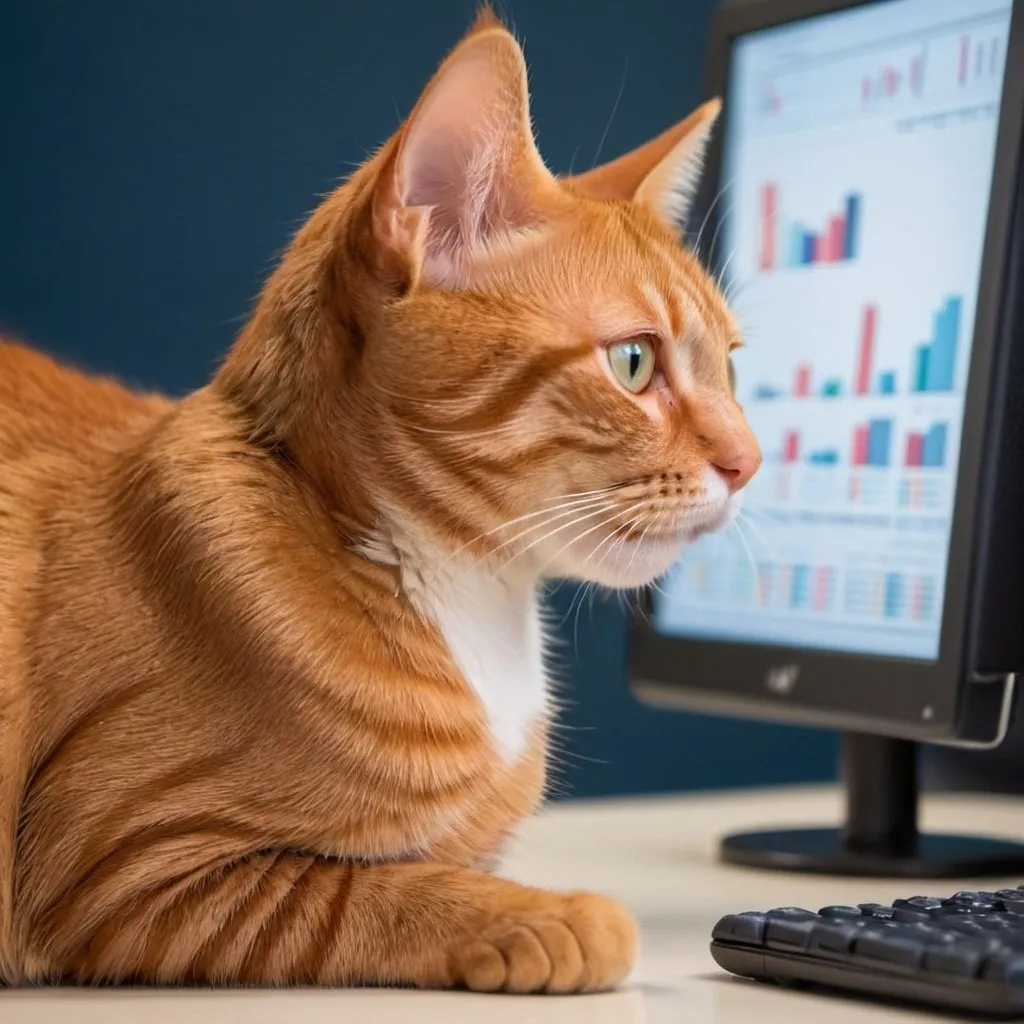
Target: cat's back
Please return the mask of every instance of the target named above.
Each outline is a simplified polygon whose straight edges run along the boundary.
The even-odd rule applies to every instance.
[[[0,339],[0,624],[24,606],[46,537],[47,525],[61,506],[81,507],[104,461],[141,429],[172,407],[168,400],[136,394],[116,382],[88,375],[61,364],[43,353]],[[5,659],[4,630],[0,627],[0,668]]]
[[[157,415],[170,405],[165,399],[137,394],[111,380],[87,375],[60,363],[43,353],[0,339],[0,484],[20,465],[37,458],[86,457],[98,437],[147,415]]]

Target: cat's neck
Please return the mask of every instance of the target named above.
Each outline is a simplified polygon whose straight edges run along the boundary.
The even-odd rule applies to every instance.
[[[391,562],[398,570],[402,598],[438,628],[456,668],[478,697],[485,712],[495,746],[505,759],[513,762],[523,754],[533,729],[547,714],[549,696],[544,661],[544,637],[536,575],[528,569],[505,564],[482,561],[467,551],[448,551],[416,531],[393,526],[364,543],[364,553],[371,558]]]

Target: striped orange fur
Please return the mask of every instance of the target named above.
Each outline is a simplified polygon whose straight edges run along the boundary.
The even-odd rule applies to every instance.
[[[711,103],[636,152],[574,179],[556,180],[539,160],[530,129],[523,57],[515,39],[486,12],[449,56],[396,136],[319,207],[289,248],[223,366],[209,385],[176,403],[81,374],[27,349],[0,342],[0,979],[10,985],[51,980],[245,984],[382,983],[559,992],[607,989],[629,973],[636,930],[627,912],[603,896],[526,889],[489,873],[507,838],[543,797],[550,720],[536,587],[548,575],[633,587],[664,571],[688,540],[726,522],[760,455],[729,389],[728,354],[739,333],[715,284],[675,239],[717,106]]]

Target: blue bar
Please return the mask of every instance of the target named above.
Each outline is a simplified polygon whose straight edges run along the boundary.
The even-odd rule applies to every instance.
[[[819,450],[821,451],[811,452],[808,457],[808,462],[813,465],[836,465],[839,461],[839,452],[836,450]]]
[[[942,467],[945,462],[945,454],[947,438],[947,424],[942,423],[933,425],[925,434],[922,451],[922,467]]]
[[[807,265],[814,263],[816,240],[816,235],[812,232],[805,232],[803,237],[802,256],[802,264]]]
[[[926,386],[923,390],[930,392],[947,392],[953,390],[954,371],[961,312],[961,298],[955,297],[947,300],[943,308],[935,317],[934,339],[932,343],[926,373]]]
[[[867,464],[873,466],[887,466],[889,462],[889,454],[892,429],[892,420],[872,420],[869,424],[868,439]]]
[[[859,194],[851,194],[847,197],[845,213],[844,250],[843,259],[856,259],[859,254],[860,215],[861,199]]]
[[[804,238],[804,231],[799,225],[795,225],[791,229],[789,253],[789,266],[794,267],[800,266],[803,260]]]
[[[756,387],[754,394],[755,399],[763,400],[774,399],[780,397],[781,392],[770,385],[761,384]]]
[[[887,573],[885,579],[884,602],[884,615],[888,618],[898,618],[902,610],[903,599],[902,588],[902,579],[900,573]]]
[[[878,385],[879,393],[885,395],[891,395],[896,393],[896,376],[894,372],[890,371],[880,374]]]
[[[790,602],[791,607],[796,608],[804,606],[809,603],[809,589],[810,571],[807,565],[799,564],[792,567]]]
[[[930,360],[930,347],[927,345],[919,345],[915,351],[914,379],[913,388],[913,392],[923,392],[927,390],[928,372]]]
[[[821,393],[822,397],[837,397],[842,395],[842,381],[837,378],[832,378],[824,382],[822,386]]]

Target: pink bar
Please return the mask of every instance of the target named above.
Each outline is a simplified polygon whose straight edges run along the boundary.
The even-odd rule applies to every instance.
[[[855,427],[854,436],[852,464],[858,466],[866,465],[867,461],[868,447],[868,426]]]
[[[810,392],[810,366],[802,365],[796,368],[793,389],[794,397],[807,397]]]
[[[919,621],[923,618],[924,598],[924,580],[921,578],[916,578],[914,584],[912,603],[912,618]]]
[[[773,269],[776,247],[777,205],[777,186],[770,183],[763,186],[762,193],[762,242],[760,260],[760,267],[763,272]]]
[[[923,435],[912,433],[908,433],[906,441],[905,465],[912,468],[922,466],[923,460],[923,444],[924,440]]]
[[[800,440],[800,434],[796,431],[788,431],[785,436],[784,444],[783,459],[784,463],[793,463],[797,462],[799,458]]]
[[[866,305],[863,312],[861,334],[855,385],[855,394],[860,395],[870,394],[877,316],[876,306]]]
[[[829,224],[830,246],[831,260],[838,261],[842,259],[845,243],[845,219],[842,215],[831,218]]]
[[[830,569],[827,567],[818,567],[815,571],[813,594],[813,606],[815,610],[822,611],[826,609],[828,605],[830,585]]]

